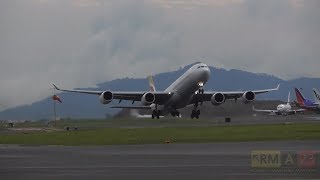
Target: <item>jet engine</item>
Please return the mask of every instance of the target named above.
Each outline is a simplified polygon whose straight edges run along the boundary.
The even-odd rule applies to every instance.
[[[216,106],[220,105],[225,102],[225,98],[224,94],[220,93],[216,93],[212,95],[211,99],[211,103]]]
[[[248,92],[243,93],[242,98],[243,103],[247,104],[248,103],[253,102],[255,99],[255,93],[251,91],[246,91]]]
[[[149,92],[147,93],[145,93],[141,98],[141,103],[144,105],[148,105],[152,104],[155,100],[155,95],[153,93]]]
[[[106,104],[110,103],[113,99],[113,93],[109,91],[107,91],[103,92],[100,96],[99,99],[102,104]]]

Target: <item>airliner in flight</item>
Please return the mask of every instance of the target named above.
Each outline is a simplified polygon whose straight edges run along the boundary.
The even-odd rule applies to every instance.
[[[290,91],[289,91],[287,103],[285,104],[280,104],[278,105],[276,110],[267,110],[255,109],[253,106],[253,110],[257,112],[262,112],[269,113],[271,115],[283,115],[283,116],[295,114],[299,112],[302,112],[306,110],[304,109],[297,109],[293,110],[290,104]]]
[[[266,93],[266,92],[278,90],[279,86],[273,89],[269,89],[249,91],[219,92],[205,92],[203,88],[210,76],[210,68],[205,64],[200,62],[195,64],[182,75],[167,88],[163,91],[156,91],[153,81],[150,77],[149,79],[150,91],[131,92],[105,91],[70,90],[61,89],[54,85],[55,89],[62,91],[80,93],[91,94],[99,96],[100,102],[103,104],[108,104],[114,99],[118,99],[119,101],[126,100],[132,101],[132,104],[137,101],[141,101],[141,106],[114,106],[110,108],[151,109],[152,111],[152,118],[158,118],[162,115],[171,113],[172,116],[180,116],[179,109],[183,108],[189,105],[193,105],[193,109],[190,117],[199,119],[200,111],[197,107],[206,101],[211,101],[212,104],[217,106],[223,104],[228,99],[233,99],[236,101],[240,98],[243,103],[249,103],[254,101],[256,97],[256,94]]]
[[[296,98],[296,105],[302,108],[310,110],[314,110],[320,112],[320,103],[317,97],[318,96],[319,98],[319,94],[316,89],[313,89],[314,101],[310,99],[305,98],[304,96],[298,88],[295,88]]]

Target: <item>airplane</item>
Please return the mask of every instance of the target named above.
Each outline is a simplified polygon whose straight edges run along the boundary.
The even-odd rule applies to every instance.
[[[314,88],[313,89],[313,94],[315,102],[315,103],[317,106],[317,110],[320,111],[320,94],[318,90]]]
[[[283,115],[283,116],[295,114],[299,112],[302,112],[306,110],[304,109],[299,109],[293,110],[290,104],[290,91],[289,91],[287,103],[285,104],[280,104],[278,105],[276,110],[267,110],[255,109],[253,105],[253,110],[257,112],[261,112],[270,113],[270,115]]]
[[[299,89],[295,88],[296,100],[297,98],[296,104],[297,106],[305,109],[310,110],[320,111],[320,105],[318,100],[317,99],[317,94],[318,94],[316,89],[313,89],[313,92],[315,101],[308,99],[306,99]]]
[[[131,92],[109,91],[111,90],[101,91],[73,90],[60,89],[60,88],[53,84],[54,88],[60,91],[80,93],[90,94],[99,96],[99,99],[102,104],[108,104],[114,99],[118,99],[119,103],[123,100],[131,100],[133,105],[137,101],[141,101],[141,106],[112,106],[111,108],[147,109],[152,110],[152,118],[158,118],[162,115],[171,113],[172,117],[180,116],[180,112],[177,110],[193,104],[194,107],[191,114],[191,118],[199,118],[200,114],[200,110],[198,109],[199,103],[201,106],[204,101],[211,101],[212,104],[217,106],[223,104],[228,99],[234,99],[236,102],[239,98],[246,104],[254,101],[257,94],[265,93],[271,91],[275,91],[279,89],[280,83],[275,89],[269,89],[249,91],[219,92],[214,91],[205,93],[203,88],[210,76],[210,68],[205,64],[200,62],[195,64],[191,67],[167,88],[163,91],[156,91],[152,78],[149,77],[149,81],[150,91]]]
[[[130,115],[133,117],[140,119],[140,118],[144,119],[145,118],[152,118],[152,115],[151,114],[147,114],[143,115],[139,113],[137,109],[131,109],[130,111]],[[159,116],[159,118],[163,118],[165,116]]]

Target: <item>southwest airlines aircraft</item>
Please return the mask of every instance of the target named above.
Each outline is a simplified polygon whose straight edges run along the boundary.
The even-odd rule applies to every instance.
[[[305,98],[304,96],[298,88],[295,88],[295,90],[297,101],[296,103],[297,105],[298,106],[305,109],[318,111],[319,113],[320,109],[320,102],[318,98],[319,96],[319,94],[316,89],[313,89],[314,101],[310,99]]]
[[[290,104],[290,91],[288,95],[288,100],[286,104],[280,104],[278,105],[276,110],[265,110],[255,109],[253,106],[253,110],[257,112],[261,112],[270,113],[270,115],[283,115],[283,116],[295,114],[298,112],[302,112],[306,110],[304,109],[299,109],[293,110]]]
[[[152,79],[149,77],[150,91],[132,92],[104,91],[69,90],[61,89],[54,85],[56,89],[61,91],[81,93],[91,94],[99,96],[100,102],[103,104],[109,104],[113,99],[118,99],[120,103],[123,100],[128,100],[132,101],[132,105],[136,101],[141,101],[142,106],[114,106],[110,108],[120,108],[143,109],[148,109],[152,110],[152,118],[158,118],[162,115],[170,113],[173,116],[180,116],[178,109],[183,108],[189,105],[193,105],[194,107],[191,114],[191,118],[199,118],[200,112],[197,106],[205,101],[210,101],[214,105],[219,105],[223,103],[228,99],[235,99],[235,102],[239,97],[245,103],[249,103],[255,100],[256,94],[265,93],[271,91],[279,90],[279,84],[277,88],[271,89],[248,91],[222,92],[204,92],[203,87],[210,77],[210,69],[205,63],[197,63],[188,70],[174,82],[164,91],[156,91]]]

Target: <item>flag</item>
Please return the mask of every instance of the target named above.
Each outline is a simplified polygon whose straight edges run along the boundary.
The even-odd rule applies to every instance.
[[[59,96],[55,95],[53,95],[52,98],[54,101],[58,101],[58,102],[62,103],[62,102]]]

